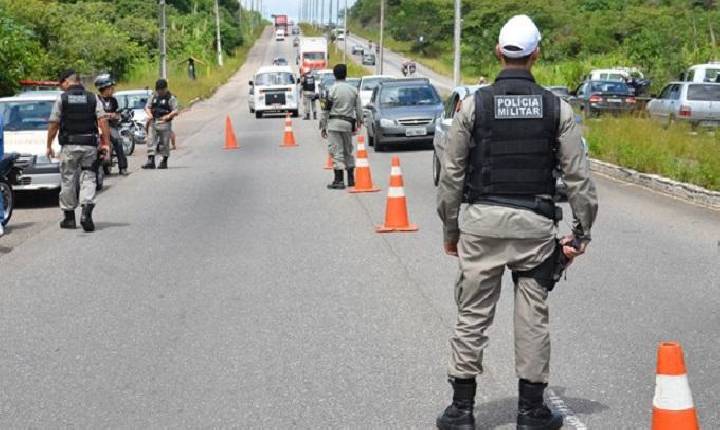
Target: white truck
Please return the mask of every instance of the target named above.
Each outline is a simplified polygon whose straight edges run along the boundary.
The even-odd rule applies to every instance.
[[[326,69],[328,66],[328,46],[327,39],[323,37],[302,37],[300,41],[298,52],[298,64],[301,75],[311,70]]]
[[[720,62],[710,62],[712,63],[694,65],[689,68],[684,75],[684,81],[698,83],[719,82],[720,70]]]

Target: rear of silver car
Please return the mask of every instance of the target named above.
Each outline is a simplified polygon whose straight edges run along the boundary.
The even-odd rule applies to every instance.
[[[689,121],[693,127],[712,128],[717,128],[720,124],[720,84],[712,83],[690,83],[683,89],[682,102],[678,109],[677,118]]]

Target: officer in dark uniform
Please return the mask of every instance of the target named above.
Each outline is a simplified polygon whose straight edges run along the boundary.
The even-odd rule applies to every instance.
[[[85,90],[75,71],[70,69],[62,73],[59,78],[60,86],[63,92],[54,103],[49,120],[47,140],[47,157],[56,158],[52,144],[59,131],[59,143],[62,147],[60,155],[61,190],[59,198],[60,206],[64,213],[64,220],[60,223],[60,227],[74,229],[76,225],[74,211],[78,204],[78,187],[80,203],[82,207],[81,224],[85,231],[95,231],[92,215],[95,204],[96,182],[96,173],[99,159],[98,150],[98,126],[102,131],[102,142],[99,148],[104,157],[110,154],[110,132],[101,103],[94,94]]]
[[[148,143],[148,160],[146,164],[141,167],[144,169],[156,169],[155,156],[157,152],[164,157],[157,167],[159,169],[167,169],[167,165],[170,152],[170,145],[172,138],[172,120],[178,115],[178,107],[176,98],[168,89],[168,82],[164,79],[159,79],[156,83],[156,90],[152,96],[148,100],[145,109],[147,115],[150,121],[150,134],[147,139]]]
[[[436,421],[438,428],[445,430],[475,430],[474,404],[477,376],[483,372],[482,358],[489,339],[485,333],[492,323],[505,267],[512,272],[514,284],[514,320],[515,364],[519,393],[517,430],[554,430],[562,428],[563,418],[545,405],[543,395],[549,379],[550,346],[548,296],[565,267],[584,252],[590,240],[590,230],[597,215],[597,198],[579,128],[570,105],[535,83],[530,69],[539,57],[540,32],[528,16],[521,15],[512,18],[501,30],[496,53],[503,67],[494,84],[480,89],[475,96],[464,100],[450,130],[438,191],[438,212],[444,224],[445,253],[459,258],[459,274],[455,288],[458,316],[450,342],[451,350],[448,373],[454,392],[452,403]],[[554,203],[558,176],[563,178],[575,220],[571,235],[556,240],[561,213]]]
[[[113,150],[117,158],[118,162],[119,173],[124,176],[128,176],[128,163],[126,155],[124,153],[120,131],[120,121],[119,104],[116,98],[113,96],[115,83],[109,74],[102,74],[97,77],[95,81],[95,85],[99,93],[99,99],[103,106],[111,133],[110,139],[112,144]]]
[[[316,80],[312,71],[308,71],[301,77],[300,81],[302,92],[303,101],[304,119],[309,121],[311,112],[313,115],[313,119],[317,119],[316,102],[315,103],[316,95]]]

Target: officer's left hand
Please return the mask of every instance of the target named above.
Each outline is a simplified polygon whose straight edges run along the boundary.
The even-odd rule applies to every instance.
[[[101,154],[101,158],[103,159],[107,159],[109,157],[110,151],[110,146],[107,144],[101,144],[99,150]]]
[[[450,256],[458,257],[458,253],[457,242],[452,242],[454,243],[445,243],[444,246],[445,253]]]

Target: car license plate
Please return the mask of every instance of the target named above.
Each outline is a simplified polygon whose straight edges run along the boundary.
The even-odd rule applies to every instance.
[[[406,136],[410,137],[417,136],[423,136],[427,135],[427,129],[423,127],[413,127],[415,128],[410,128],[406,129]]]
[[[622,101],[621,99],[613,98],[608,98],[607,101],[611,103],[621,103]]]

